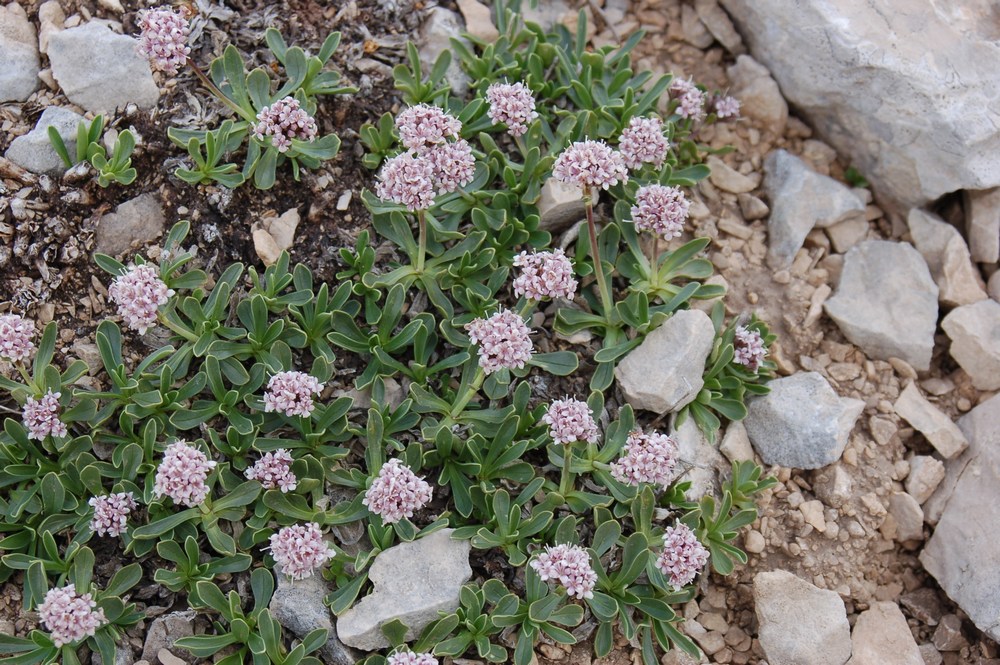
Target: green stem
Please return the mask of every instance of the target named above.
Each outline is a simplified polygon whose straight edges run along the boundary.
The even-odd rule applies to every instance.
[[[195,74],[206,88],[223,103],[245,120],[251,123],[255,122],[256,118],[238,105],[223,93],[192,59],[188,58],[187,63]]]
[[[415,269],[418,274],[422,273],[424,269],[425,261],[427,238],[426,223],[426,210],[417,210],[418,226],[418,254]]]
[[[559,487],[559,494],[565,498],[573,489],[574,474],[571,470],[572,462],[574,457],[575,443],[571,443],[564,446],[564,456]]]
[[[518,309],[518,313],[522,318],[522,319],[526,317],[537,304],[537,301],[530,299],[525,299],[521,305]]]
[[[34,382],[23,363],[19,361],[14,364],[22,378],[28,386],[34,389]]]
[[[486,376],[482,367],[478,367],[477,372],[471,384],[466,387],[465,391],[458,401],[454,405],[448,417],[454,419],[459,417],[469,402],[482,386]]]
[[[655,289],[658,285],[658,269],[659,249],[660,239],[658,235],[654,235],[652,243],[650,247],[651,254],[650,261],[650,273],[649,277],[650,285]]]
[[[177,324],[171,320],[162,312],[158,312],[158,319],[163,325],[178,335],[191,342],[197,342],[199,338],[195,333]]]
[[[605,319],[610,316],[612,309],[612,300],[601,260],[593,209],[593,203],[594,197],[589,190],[585,197],[585,202],[592,257]]]

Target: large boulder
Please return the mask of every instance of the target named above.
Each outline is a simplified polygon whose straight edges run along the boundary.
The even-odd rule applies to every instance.
[[[2,56],[3,64],[0,68],[0,103],[11,101],[25,101],[38,86],[40,63],[35,27],[28,19],[24,9],[18,2],[13,2],[5,7],[0,5],[0,52]]]
[[[817,131],[869,179],[879,195],[909,207],[918,206],[950,192],[965,189],[987,189],[1000,185],[1000,99],[996,85],[996,73],[1000,67],[1000,43],[995,36],[995,1],[971,0],[960,3],[929,3],[919,0],[797,0],[792,7],[787,0],[720,0],[738,25],[755,58],[769,68],[788,100],[816,127]]]
[[[834,296],[825,302],[825,311],[837,324],[848,339],[859,347],[871,358],[885,360],[896,357],[906,361],[919,372],[929,370],[938,315],[938,289],[922,256],[910,244],[870,239],[853,247],[845,256],[841,278]]]
[[[958,424],[968,439],[970,445],[961,456],[948,462],[946,479],[928,504],[928,511],[942,510],[935,531],[920,556],[923,566],[937,581],[950,598],[958,604],[978,627],[994,640],[1000,640],[1000,557],[1000,540],[995,536],[1000,530],[1000,512],[997,508],[997,498],[1000,494],[1000,396],[994,396],[958,420]]]

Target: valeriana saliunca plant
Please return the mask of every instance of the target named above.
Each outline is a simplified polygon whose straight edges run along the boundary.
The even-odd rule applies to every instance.
[[[334,281],[323,283],[285,254],[263,272],[235,263],[210,276],[198,268],[185,221],[170,229],[156,260],[95,258],[107,274],[107,307],[94,335],[100,365],[96,372],[58,351],[55,323],[41,328],[18,314],[0,314],[0,383],[11,405],[0,436],[0,578],[23,583],[27,607],[36,608],[58,587],[39,634],[0,641],[17,662],[73,662],[82,643],[111,663],[118,629],[139,616],[117,597],[131,587],[91,575],[90,541],[156,571],[151,578],[212,620],[207,633],[176,642],[194,656],[224,662],[313,663],[327,636],[321,629],[292,640],[267,610],[277,575],[329,585],[326,603],[340,615],[371,590],[367,571],[380,552],[448,527],[495,562],[507,562],[502,581],[483,571],[461,591],[460,606],[412,635],[398,620],[384,626],[390,649],[367,657],[369,663],[431,663],[448,656],[528,664],[539,639],[572,645],[576,626],[589,622],[596,656],[610,654],[618,631],[653,665],[664,649],[699,650],[678,628],[677,606],[694,598],[698,577],[710,569],[726,575],[746,556],[732,543],[757,514],[753,499],[773,484],[754,463],[737,463],[715,496],[693,496],[676,433],[658,430],[609,395],[615,362],[692,298],[717,297],[703,239],[686,239],[689,188],[707,174],[695,138],[700,127],[734,111],[732,103],[690,85],[668,92],[670,78],[632,72],[628,53],[636,44],[587,52],[583,22],[577,35],[525,25],[506,3],[498,3],[499,41],[455,49],[475,84],[469,99],[453,99],[441,84],[447,55],[424,78],[414,48],[395,74],[408,106],[363,131],[374,191],[365,194],[376,233],[399,248],[388,267],[376,261],[373,233],[362,231]],[[310,59],[270,37],[270,45],[294,81],[303,61],[306,73],[295,94],[279,91],[256,104],[267,74],[245,73],[228,51],[205,78],[242,112],[194,143],[222,147],[193,179],[244,176],[219,161],[246,141],[256,177],[266,154],[300,163],[316,131],[309,99],[330,89],[322,58]],[[707,433],[745,414],[744,398],[768,390],[770,333],[752,316],[726,321],[721,303],[712,311],[718,337],[705,369],[705,390],[676,420],[691,416]],[[544,183],[557,178],[578,189],[578,231],[559,243],[539,228],[538,205]],[[190,66],[183,16],[171,12],[144,16],[161,41],[143,46],[165,71]],[[561,338],[586,331],[600,336],[596,355]],[[242,79],[250,106],[238,101]]]
[[[298,46],[289,47],[277,30],[270,28],[265,35],[267,46],[284,71],[287,80],[282,84],[273,84],[267,69],[259,66],[248,73],[243,58],[234,45],[227,46],[222,56],[213,60],[206,74],[195,61],[189,44],[191,9],[165,6],[140,12],[139,52],[149,59],[152,68],[166,76],[177,76],[182,69],[190,69],[207,90],[234,115],[213,130],[172,128],[167,132],[171,140],[187,150],[193,163],[192,168],[181,167],[176,170],[176,177],[193,184],[216,182],[233,189],[251,178],[258,189],[269,189],[275,182],[277,168],[288,162],[297,181],[301,167],[316,168],[324,161],[336,157],[341,140],[334,134],[321,135],[315,117],[319,96],[353,93],[356,89],[341,85],[339,73],[325,69],[340,43],[340,33],[331,33],[315,56],[308,55]],[[233,161],[246,145],[242,168]]]

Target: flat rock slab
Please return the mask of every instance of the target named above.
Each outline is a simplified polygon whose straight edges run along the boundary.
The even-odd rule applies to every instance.
[[[540,228],[553,232],[561,230],[585,218],[586,212],[583,189],[578,186],[562,182],[550,177],[546,181],[542,187],[538,204]]]
[[[964,199],[964,208],[966,215],[966,228],[970,253],[974,261],[986,263],[995,263],[1000,261],[1000,188],[990,190],[966,192]]]
[[[768,263],[772,268],[781,269],[789,267],[809,232],[814,228],[827,228],[852,217],[863,216],[866,206],[864,200],[850,188],[834,179],[814,171],[802,160],[784,150],[775,150],[765,159],[765,188],[771,203],[771,213],[768,223]]]
[[[718,497],[718,478],[720,473],[724,473],[731,468],[722,455],[718,447],[710,442],[697,425],[693,418],[687,418],[684,422],[672,435],[678,444],[678,454],[680,474],[678,480],[691,482],[692,486],[685,494],[689,501],[697,501],[707,493]]]
[[[439,611],[452,612],[459,607],[461,586],[471,578],[472,572],[469,562],[470,541],[451,539],[452,529],[443,529],[418,540],[399,544],[380,553],[371,566],[368,576],[374,586],[373,591],[340,616],[337,622],[337,634],[345,645],[368,651],[390,647],[381,629],[383,625],[397,619],[408,627],[405,640],[412,640],[431,622],[439,618]]]
[[[661,413],[677,411],[694,400],[704,385],[703,377],[706,361],[714,343],[715,331],[709,315],[697,310],[682,310],[675,313],[660,326],[648,334],[642,343],[626,355],[615,370],[616,379],[628,402],[635,408]]]
[[[72,157],[76,152],[76,142],[78,123],[85,118],[66,108],[51,106],[44,110],[35,127],[28,133],[14,139],[5,153],[5,157],[19,166],[34,173],[55,175],[63,173],[67,167],[52,146],[48,134],[48,127],[55,127]]]
[[[0,102],[17,101],[25,101],[39,85],[40,59],[35,27],[29,20],[25,11],[18,2],[13,2],[5,7],[0,5],[0,52],[4,64],[0,69]]]
[[[765,464],[775,464],[785,467],[803,469],[818,469],[836,462],[842,454],[854,425],[865,404],[859,400],[839,397],[824,377],[817,372],[803,372],[769,382],[771,391],[768,395],[752,398],[748,404],[748,415],[743,422],[751,442]]]
[[[770,665],[844,665],[851,656],[851,636],[844,603],[836,592],[821,589],[787,571],[777,570],[759,573],[754,577],[753,586],[755,609],[759,624],[758,636]]]
[[[920,556],[923,566],[937,581],[950,598],[962,608],[979,629],[995,640],[1000,640],[1000,552],[1000,511],[997,507],[997,499],[1000,495],[1000,396],[994,396],[958,420],[958,424],[968,439],[969,447],[960,457],[949,462],[946,479],[932,500],[942,506],[943,510],[934,532]]]
[[[276,569],[277,585],[268,608],[279,623],[298,637],[303,637],[311,631],[322,628],[328,630],[328,642],[318,651],[324,663],[331,665],[353,665],[360,660],[360,655],[340,642],[335,629],[331,610],[324,604],[324,598],[332,590],[321,576],[316,575],[300,580],[293,580]]]
[[[824,309],[851,342],[857,345],[871,358],[885,360],[895,357],[904,360],[919,372],[929,370],[938,315],[938,288],[934,282],[924,258],[910,244],[878,240],[868,240],[853,247],[845,256],[841,278],[834,296],[825,302]]]
[[[93,21],[52,34],[49,40],[48,50],[53,76],[69,100],[93,113],[110,112],[133,102],[141,108],[150,108],[158,102],[159,93],[148,62],[136,52],[137,41],[131,37],[115,33],[100,22]]]
[[[836,0],[797,0],[792,11],[788,0],[721,0],[746,40],[754,57],[769,68],[789,103],[805,116],[816,132],[868,178],[881,196],[899,203],[906,210],[959,190],[1000,187],[1000,116],[995,75],[1000,68],[1000,41],[996,40],[994,0],[966,0],[958,11],[956,3],[929,3],[918,0]]]
[[[1000,390],[1000,303],[993,300],[983,300],[976,303],[956,308],[949,313],[942,321],[942,327],[951,341],[949,353],[969,375],[975,387],[980,390]]]
[[[788,118],[788,105],[782,94],[778,85],[766,67],[758,62],[751,55],[739,55],[735,64],[727,68],[727,74],[733,86],[731,91],[742,103],[741,114],[761,121],[772,131],[779,135],[783,132]]]
[[[112,256],[121,256],[133,248],[147,244],[157,239],[165,228],[166,218],[158,197],[152,193],[146,193],[119,205],[113,213],[106,214],[99,220],[95,233],[95,251]]]
[[[987,298],[982,279],[972,262],[968,247],[958,230],[935,215],[919,209],[912,209],[908,216],[908,224],[915,247],[923,256],[939,289],[939,301],[946,306],[958,306],[973,303]]]
[[[944,458],[949,459],[961,453],[968,444],[959,427],[945,414],[923,397],[915,383],[911,382],[901,393],[894,406],[896,413],[924,435],[927,439]]]
[[[852,633],[853,653],[847,665],[924,665],[923,659],[902,612],[894,602],[877,602],[858,616]]]

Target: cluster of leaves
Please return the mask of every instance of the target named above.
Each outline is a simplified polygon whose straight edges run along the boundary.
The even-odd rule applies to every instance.
[[[137,170],[131,166],[131,157],[136,145],[135,137],[131,130],[125,129],[118,133],[110,153],[101,141],[106,123],[105,118],[99,114],[89,123],[81,119],[77,129],[76,150],[75,159],[70,153],[63,139],[55,127],[48,127],[48,137],[54,149],[62,160],[67,169],[86,163],[96,171],[97,181],[100,187],[107,188],[113,181],[125,186],[130,184],[137,178]]]
[[[271,27],[264,35],[271,54],[284,69],[286,80],[281,86],[274,86],[267,69],[259,66],[248,73],[242,56],[234,45],[229,45],[222,55],[212,62],[208,74],[200,74],[207,87],[236,115],[236,119],[225,119],[217,129],[208,130],[168,129],[168,136],[175,144],[187,150],[194,168],[179,167],[174,175],[191,184],[217,183],[228,188],[236,188],[252,178],[257,189],[270,189],[275,182],[277,169],[286,162],[290,163],[294,178],[298,180],[301,167],[314,168],[337,155],[341,141],[334,133],[309,141],[293,139],[288,150],[282,153],[267,140],[255,137],[252,132],[259,112],[284,97],[294,97],[309,115],[316,115],[318,96],[354,93],[357,89],[341,85],[339,73],[325,69],[340,43],[340,32],[331,33],[324,42],[317,55],[309,55],[298,46],[289,47],[279,32]],[[242,155],[243,167],[232,161],[238,152]]]
[[[0,443],[0,580],[24,570],[26,609],[36,608],[50,582],[61,584],[80,567],[73,583],[108,604],[109,623],[86,644],[104,655],[135,613],[118,597],[138,580],[111,578],[100,592],[91,581],[89,497],[131,491],[139,505],[120,541],[125,553],[159,567],[153,579],[213,618],[213,633],[177,642],[200,658],[226,652],[220,662],[313,663],[325,630],[287,640],[266,608],[275,587],[265,543],[279,527],[312,521],[324,528],[358,523],[365,535],[354,548],[331,545],[333,558],[323,573],[333,588],[326,601],[340,615],[370,588],[366,571],[379,552],[447,527],[511,564],[510,575],[464,588],[459,609],[430,624],[411,647],[445,656],[475,655],[491,662],[529,663],[536,641],[577,642],[573,629],[589,615],[596,622],[595,652],[609,654],[615,629],[641,645],[644,662],[655,663],[657,649],[698,650],[678,629],[674,605],[694,597],[694,588],[675,590],[655,565],[666,522],[683,521],[709,549],[713,568],[724,575],[746,556],[732,544],[741,528],[755,519],[754,496],[772,484],[753,463],[737,464],[715,497],[692,497],[683,476],[666,492],[623,484],[610,472],[637,423],[631,407],[605,408],[615,362],[693,298],[718,298],[701,238],[647,260],[626,213],[640,183],[691,185],[707,175],[690,123],[666,116],[675,147],[661,169],[648,168],[609,192],[611,202],[601,207],[600,262],[595,266],[582,242],[571,253],[578,276],[604,271],[614,281],[616,301],[609,309],[586,283],[577,309],[559,308],[554,329],[565,334],[589,329],[602,337],[587,405],[606,426],[598,442],[565,446],[551,442],[533,375],[570,375],[579,368],[575,351],[535,353],[529,367],[484,375],[463,325],[511,300],[506,290],[514,255],[521,247],[544,249],[553,239],[539,228],[538,201],[556,153],[582,137],[615,139],[631,117],[655,112],[670,78],[632,72],[629,54],[639,37],[618,48],[587,52],[583,17],[577,34],[525,25],[512,7],[499,3],[500,41],[455,49],[478,87],[472,102],[451,99],[442,81],[450,59],[445,54],[424,78],[414,49],[395,75],[407,102],[431,102],[451,110],[464,122],[463,136],[478,145],[475,181],[428,210],[428,260],[417,268],[418,246],[406,212],[366,194],[376,232],[411,260],[381,272],[368,231],[343,252],[338,284],[316,283],[309,269],[283,256],[262,272],[233,263],[211,281],[185,247],[189,224],[177,223],[164,242],[157,273],[175,294],[158,314],[172,341],[133,365],[120,327],[109,320],[100,324],[95,335],[101,366],[99,391],[80,384],[88,367],[77,360],[61,371],[55,365],[56,326],[45,328],[30,372],[21,366],[21,380],[0,379],[16,403],[58,391],[69,436],[33,441],[18,421],[6,418]],[[267,41],[290,78],[275,95],[263,70],[248,73],[234,48],[212,64],[211,79],[243,117],[203,134],[172,131],[172,138],[201,155],[191,179],[236,185],[253,175],[258,186],[269,186],[280,158],[314,166],[312,150],[279,154],[251,137],[246,169],[221,162],[247,139],[251,116],[268,101],[293,93],[306,106],[317,95],[343,91],[322,67],[338,44],[331,36],[316,59],[286,45],[272,30]],[[720,308],[714,317],[719,337],[708,363],[706,389],[689,412],[701,427],[714,431],[723,417],[736,417],[744,395],[762,393],[767,374],[749,374],[733,363],[734,321],[724,327]],[[362,504],[364,493],[390,456],[436,483],[434,504],[410,518],[387,525]],[[154,493],[154,474],[168,443],[189,440],[217,463],[208,478],[209,494],[201,505],[185,509]],[[327,395],[307,418],[265,411],[261,395],[270,376],[288,370],[305,371],[325,383],[348,380],[370,395],[370,405]],[[586,546],[598,579],[594,597],[580,603],[542,581],[527,563],[540,547],[557,542]],[[540,116],[520,142],[504,138],[486,115],[483,87],[503,78],[527,81],[537,97]],[[290,450],[297,487],[290,492],[266,489],[243,473],[262,453]],[[18,663],[74,662],[76,643],[56,651],[41,630],[28,640],[2,638],[0,649]],[[394,123],[388,115],[362,133],[374,168],[396,149]],[[251,609],[219,577],[246,573],[255,596]],[[396,621],[384,629],[389,644],[400,647],[407,629]],[[101,255],[96,262],[113,277],[127,267]],[[403,395],[391,399],[390,387],[403,384]],[[521,301],[519,313],[529,315],[535,305]]]

